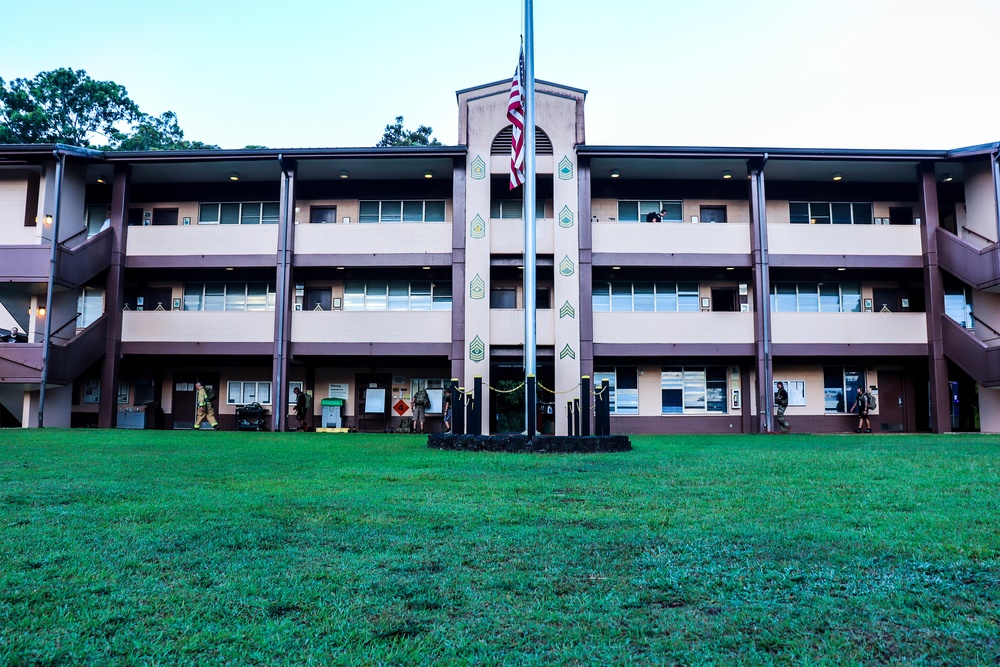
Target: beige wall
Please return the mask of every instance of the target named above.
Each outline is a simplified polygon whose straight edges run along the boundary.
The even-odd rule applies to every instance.
[[[983,433],[1000,433],[1000,388],[990,388],[979,386],[978,391],[979,396],[980,430]]]
[[[499,345],[523,345],[525,331],[524,326],[524,309],[492,309],[490,315],[491,343]],[[554,326],[554,310],[536,310],[536,336],[538,345],[555,345]]]
[[[737,312],[660,313],[636,312],[595,312],[593,316],[594,322],[594,343],[648,344],[663,343],[667,344],[680,343],[721,344],[752,343],[754,339],[753,314]]]
[[[451,240],[452,224],[444,223],[352,224],[350,224],[303,224],[295,228],[295,254],[387,254],[420,252],[450,254],[452,250]],[[273,246],[270,252],[276,252]]]
[[[169,311],[127,311],[123,313],[122,342],[234,342],[274,342],[274,311],[246,312],[210,312],[173,310]]]
[[[921,256],[920,226],[915,225],[826,225],[774,224],[770,216],[767,231],[770,254],[870,256]],[[785,209],[785,222],[787,222],[787,203]]]
[[[4,245],[23,245],[34,244],[38,242],[37,232],[42,223],[41,218],[36,227],[25,227],[24,223],[26,210],[27,183],[22,172],[18,172],[18,177],[12,172],[6,172],[0,171],[0,242]]]
[[[490,230],[491,252],[501,254],[522,254],[524,247],[524,219],[490,219],[489,224]],[[536,254],[550,254],[554,253],[553,236],[555,220],[550,218],[536,220]]]
[[[978,162],[972,162],[964,164],[965,181],[966,213],[964,225],[976,233],[972,234],[962,229],[957,230],[960,237],[975,246],[980,247],[987,245],[986,238],[993,242],[997,242],[997,229],[996,196],[990,161],[981,157]]]
[[[901,313],[772,313],[772,342],[776,344],[791,343],[808,344],[812,343],[865,345],[872,344],[927,344],[926,314],[921,312]]]
[[[643,224],[608,222],[593,223],[593,251],[600,253],[625,253],[746,254],[750,253],[750,239],[749,226],[742,224]]]
[[[428,342],[451,342],[451,311],[301,311],[293,313],[291,341],[296,342],[331,342],[354,343],[381,342],[391,343]]]
[[[127,254],[131,256],[155,256],[226,255],[245,254],[249,255],[276,254],[278,225],[197,225],[179,226],[137,226],[129,228],[127,238]]]

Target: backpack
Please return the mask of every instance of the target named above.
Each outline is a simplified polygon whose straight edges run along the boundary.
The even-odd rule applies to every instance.
[[[215,393],[213,388],[209,386],[205,386],[206,400],[207,402],[211,402],[215,401],[216,397]]]
[[[430,406],[430,400],[426,390],[419,390],[414,398],[414,404],[419,407],[426,408]]]
[[[311,394],[307,392],[303,392],[305,397],[304,401],[306,410],[312,409],[313,405],[313,398]]]
[[[867,401],[867,405],[869,410],[873,410],[877,408],[877,400],[876,396],[869,391],[866,391],[865,394]]]

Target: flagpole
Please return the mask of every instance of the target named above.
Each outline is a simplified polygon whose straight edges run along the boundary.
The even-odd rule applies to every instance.
[[[525,180],[523,194],[524,234],[524,307],[525,315],[524,360],[526,387],[533,389],[537,368],[536,335],[536,166],[534,49],[533,0],[525,0],[524,12],[525,54],[525,113],[524,126]],[[526,403],[526,426],[529,436],[534,436],[535,412],[534,391],[528,391]]]

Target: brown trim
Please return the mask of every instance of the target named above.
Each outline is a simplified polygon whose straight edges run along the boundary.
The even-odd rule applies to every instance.
[[[293,279],[295,218],[294,210],[296,195],[297,163],[292,159],[285,161],[279,156],[280,173],[279,218],[278,240],[275,259],[276,269],[275,283],[276,287],[276,299],[274,325],[275,341],[272,356],[272,399],[276,405],[288,404],[287,392],[289,369],[292,312],[295,298],[295,283]],[[286,410],[274,410],[271,415],[271,428],[275,431],[285,431],[287,424]]]
[[[748,194],[750,209],[752,275],[754,286],[753,296],[755,381],[754,396],[758,412],[755,432],[762,433],[771,431],[774,409],[774,401],[772,391],[772,370],[771,327],[772,323],[769,299],[771,281],[768,248],[764,167],[767,160],[766,156],[762,159],[754,159],[748,164],[749,182]],[[744,400],[747,396],[747,387],[744,391]]]
[[[340,266],[363,267],[401,267],[432,266],[450,266],[453,262],[451,253],[409,253],[387,254],[372,252],[374,253],[316,254],[296,254],[295,259],[295,267],[325,267]]]
[[[275,264],[275,258],[274,254],[260,255],[171,255],[159,256],[143,255],[139,256],[129,255],[126,259],[126,269],[155,268],[213,268],[232,267],[236,268],[259,267],[273,268]]]
[[[594,252],[591,259],[593,266],[635,266],[668,267],[749,267],[753,264],[751,258],[748,254],[688,253],[614,253]]]
[[[922,227],[923,273],[928,343],[925,349],[928,360],[930,392],[930,408],[931,432],[942,433],[951,431],[950,416],[951,396],[947,364],[944,353],[942,321],[944,298],[943,280],[937,258],[937,229],[939,228],[937,186],[934,164],[924,162],[918,166],[919,192],[918,210],[923,213],[924,223]]]
[[[201,356],[212,355],[217,356],[262,355],[272,359],[274,342],[205,342],[183,341],[160,341],[148,342],[122,341],[122,355],[150,355],[158,358],[162,358],[174,355],[196,355]]]
[[[406,356],[410,357],[431,356],[436,356],[448,358],[452,349],[452,344],[447,342],[435,343],[342,343],[335,342],[323,343],[301,343],[291,342],[291,355],[293,359],[303,356],[357,356],[362,357],[385,356]]]
[[[812,269],[833,268],[883,268],[916,269],[922,268],[923,262],[921,256],[893,255],[785,255],[769,253],[769,263],[771,267],[786,268],[808,268]]]
[[[39,215],[38,206],[40,186],[40,176],[37,172],[29,170],[27,173],[27,190],[25,200],[25,208],[24,227],[36,227]]]
[[[743,433],[743,418],[738,413],[716,415],[674,415],[652,416],[627,416],[611,415],[611,434],[726,434]]]
[[[106,295],[108,322],[104,360],[101,372],[101,385],[104,389],[101,393],[98,422],[100,428],[115,428],[117,424],[118,405],[117,400],[121,366],[122,342],[122,304],[124,300],[125,266],[125,251],[127,247],[129,195],[131,168],[127,165],[115,165],[111,197],[111,228],[112,240],[109,267],[106,282]]]
[[[452,378],[459,378],[459,385],[464,384],[465,352],[465,340],[464,327],[466,308],[466,240],[465,235],[467,215],[466,193],[468,185],[465,159],[454,160],[453,177],[453,190],[452,199],[453,203],[452,266],[452,309],[450,365]]]
[[[594,358],[613,357],[751,357],[755,354],[753,342],[741,343],[717,344],[707,343],[639,343],[635,344],[617,343],[600,343],[594,342],[593,347]]]
[[[918,343],[787,343],[772,345],[772,358],[783,357],[879,357],[924,356],[927,351],[927,345]]]
[[[592,216],[592,174],[589,159],[577,157],[578,168],[579,250],[579,300],[578,309],[580,340],[580,375],[593,378],[595,353],[593,328],[593,258],[592,245],[593,241]],[[582,128],[582,118],[578,118],[578,128]],[[560,304],[552,304],[558,308]]]

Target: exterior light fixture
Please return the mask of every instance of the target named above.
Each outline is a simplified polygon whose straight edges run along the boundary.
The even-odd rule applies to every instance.
[[[46,215],[45,214],[44,221],[46,225],[51,225],[53,222],[53,216],[50,214]]]
[[[433,174],[432,170],[426,170],[424,173],[424,177],[425,179],[429,179],[433,178]]]
[[[44,306],[37,308],[37,316],[42,317],[46,316],[46,309]]]
[[[612,169],[610,173],[611,178],[619,178],[620,176],[620,171],[617,169]]]
[[[732,173],[730,170],[726,170],[724,171],[723,172],[723,179],[727,180],[732,178]]]
[[[943,182],[951,182],[953,181],[953,177],[951,174],[947,173],[943,175]]]
[[[612,270],[619,270],[622,268],[619,266],[612,266]]]
[[[337,266],[336,269],[339,270],[343,270],[346,268],[343,266]]]
[[[342,179],[347,179],[349,176],[349,172],[346,170],[341,170],[339,173],[339,177]]]
[[[99,175],[97,179],[97,183],[101,184],[105,184],[107,179],[106,180],[106,176],[103,175]]]
[[[734,267],[726,267],[726,270],[728,271],[732,271],[736,268]]]
[[[226,267],[225,270],[228,271],[232,271],[235,269],[232,267]]]
[[[832,179],[835,181],[841,181],[843,177],[842,173],[838,172],[834,172],[832,175]]]
[[[229,179],[234,182],[239,180],[239,174],[236,172],[234,172],[229,175]]]
[[[846,271],[846,268],[844,267],[840,267],[836,270],[843,272],[841,271]]]
[[[429,270],[432,268],[429,266],[423,266],[422,269],[425,270]]]

